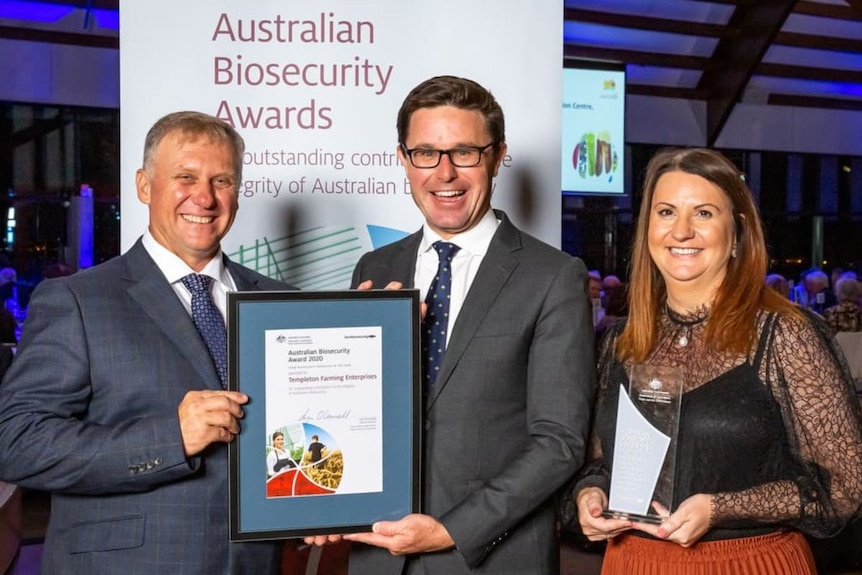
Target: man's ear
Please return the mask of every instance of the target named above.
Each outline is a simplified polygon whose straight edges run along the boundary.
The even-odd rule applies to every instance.
[[[150,204],[150,195],[151,191],[149,177],[144,169],[142,168],[137,170],[136,175],[136,187],[138,199],[144,204]]]
[[[409,160],[404,153],[402,147],[399,143],[396,147],[396,155],[398,156],[399,160],[404,168],[407,169]]]
[[[502,162],[506,155],[507,151],[507,144],[503,141],[498,147],[496,153],[496,163],[492,177],[497,177],[499,169],[502,164]]]

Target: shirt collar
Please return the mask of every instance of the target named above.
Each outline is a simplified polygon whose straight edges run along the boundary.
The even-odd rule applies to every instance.
[[[196,272],[178,256],[170,251],[158,242],[147,229],[143,235],[142,244],[171,285],[191,273],[199,273],[210,277],[229,286],[223,261],[221,248],[200,272]]]
[[[458,245],[460,249],[459,253],[463,252],[475,255],[484,256],[493,237],[496,232],[499,222],[493,210],[489,209],[478,223],[471,228],[447,240],[443,240],[439,234],[430,228],[427,222],[423,225],[423,236],[420,246],[419,254],[433,249],[432,246],[436,241],[447,241]]]

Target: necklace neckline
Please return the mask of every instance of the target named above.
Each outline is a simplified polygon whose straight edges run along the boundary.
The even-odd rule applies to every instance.
[[[682,314],[676,312],[670,308],[665,300],[664,308],[666,316],[671,323],[681,328],[679,337],[677,338],[677,342],[680,347],[685,347],[690,343],[691,329],[695,326],[704,323],[708,317],[710,309],[708,305],[703,305],[689,312]]]

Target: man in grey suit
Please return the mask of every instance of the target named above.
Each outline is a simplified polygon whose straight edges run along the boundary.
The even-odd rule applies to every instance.
[[[203,274],[212,285],[214,324],[223,322],[226,291],[292,288],[231,262],[219,248],[236,215],[244,144],[236,130],[216,118],[195,112],[181,112],[164,116],[148,131],[143,166],[136,174],[137,197],[149,207],[149,226],[141,239],[125,254],[71,276],[43,281],[33,293],[17,356],[0,387],[0,476],[2,480],[52,493],[51,512],[42,561],[43,574],[280,574],[280,542],[229,543],[227,445],[238,432],[247,395],[225,390],[213,355],[190,317],[192,297],[181,280],[188,274]]]
[[[451,284],[445,352],[434,382],[425,392],[423,452],[423,514],[411,514],[400,520],[374,524],[373,532],[343,536],[354,542],[349,565],[351,575],[451,575],[474,573],[525,575],[546,575],[559,572],[559,547],[555,531],[554,494],[582,464],[594,390],[593,338],[590,311],[586,297],[587,270],[582,262],[518,230],[502,212],[491,209],[492,182],[506,152],[503,112],[491,93],[471,80],[446,76],[429,79],[415,87],[402,104],[397,121],[400,157],[410,183],[413,199],[426,219],[422,229],[407,238],[364,255],[354,271],[353,286],[383,286],[392,281],[427,292],[438,269],[437,240],[456,244],[459,248],[451,260]]]

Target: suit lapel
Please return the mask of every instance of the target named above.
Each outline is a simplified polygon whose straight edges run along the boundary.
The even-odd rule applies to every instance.
[[[398,249],[395,253],[391,263],[391,270],[405,273],[396,273],[393,277],[402,277],[403,288],[410,289],[414,288],[415,276],[415,271],[419,246],[423,233],[421,229],[414,233],[398,245]],[[378,288],[383,288],[386,284],[374,287]]]
[[[128,290],[130,297],[136,301],[150,318],[156,323],[178,351],[184,356],[200,375],[200,379],[208,389],[222,389],[220,380],[208,350],[196,327],[172,288],[139,240],[126,255],[126,278],[132,282]],[[225,262],[239,291],[251,291],[259,289],[257,279],[246,273],[245,269],[235,264],[225,257]]]
[[[235,283],[238,291],[257,291],[259,288],[257,278],[254,277],[247,273],[247,270],[241,266],[234,263],[224,255],[224,263]]]
[[[197,329],[171,286],[139,240],[126,255],[126,278],[132,282],[128,290],[129,296],[138,303],[146,314],[158,325],[164,334],[173,344],[176,350],[184,356],[200,375],[200,379],[208,389],[221,389],[221,385],[211,357]]]
[[[512,253],[521,249],[519,232],[502,212],[496,212],[501,217],[501,221],[466,297],[455,323],[437,379],[427,399],[426,410],[430,409],[441,392],[448,382],[449,378],[488,312],[518,265],[518,261]]]

